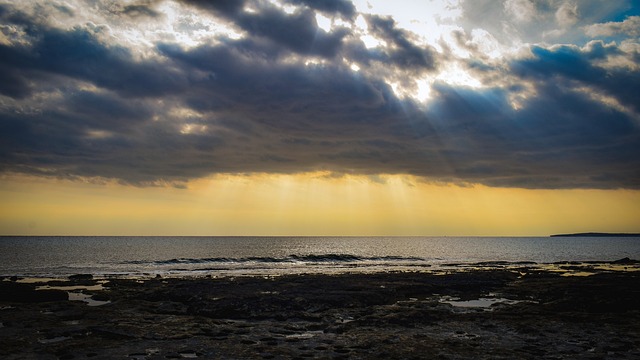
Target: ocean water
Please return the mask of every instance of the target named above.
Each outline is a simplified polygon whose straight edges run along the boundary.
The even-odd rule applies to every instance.
[[[617,238],[569,237],[565,238],[535,237],[87,237],[0,237],[0,276],[60,277],[81,273],[90,273],[95,275],[152,276],[157,274],[177,276],[208,275],[216,276],[239,275],[275,275],[297,273],[363,272],[431,269],[459,264],[470,264],[484,262],[533,262],[541,264],[568,261],[611,261],[623,258],[640,259],[640,237]]]

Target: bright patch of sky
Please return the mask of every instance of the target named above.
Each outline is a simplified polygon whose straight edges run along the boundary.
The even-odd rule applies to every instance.
[[[370,14],[392,17],[398,27],[408,31],[415,35],[411,38],[417,46],[428,46],[441,53],[449,52],[454,57],[450,63],[441,64],[437,74],[426,74],[422,77],[415,80],[410,87],[403,86],[400,82],[388,81],[397,95],[403,97],[409,97],[421,103],[430,100],[431,86],[435,80],[449,84],[477,88],[482,86],[482,82],[458,64],[455,58],[467,59],[480,56],[489,59],[498,59],[514,51],[503,45],[487,30],[480,28],[472,28],[467,36],[465,30],[459,25],[464,14],[463,1],[455,0],[433,1],[422,1],[418,2],[410,0],[391,1],[377,0],[358,0],[353,2],[359,13]],[[355,23],[357,28],[361,30],[360,38],[365,44],[367,48],[386,47],[387,43],[371,34],[363,17],[359,16]]]
[[[329,18],[319,13],[316,13],[316,20],[318,27],[322,29],[327,32],[330,32],[332,27],[332,20]]]
[[[436,77],[436,79],[447,83],[451,85],[456,85],[474,88],[482,87],[482,83],[477,79],[472,76],[469,72],[465,70],[460,66],[456,64],[450,64],[439,73]]]
[[[366,14],[373,14],[392,17],[401,28],[408,30],[416,34],[421,42],[434,46],[439,46],[438,43],[441,37],[458,27],[452,26],[462,15],[462,9],[458,0],[430,1],[423,1],[401,0],[392,1],[378,0],[357,0],[353,2],[358,12]]]
[[[354,23],[355,27],[356,33],[359,38],[364,44],[367,49],[370,49],[378,47],[386,47],[387,43],[383,40],[376,37],[370,34],[368,25],[365,19],[362,15],[359,15]]]

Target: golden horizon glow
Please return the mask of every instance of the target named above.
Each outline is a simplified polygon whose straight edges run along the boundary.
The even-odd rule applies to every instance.
[[[187,189],[163,187],[133,187],[110,182],[99,184],[16,175],[0,177],[0,197],[4,200],[0,212],[0,235],[119,235],[284,236],[544,236],[555,233],[595,231],[606,232],[640,232],[640,190],[531,190],[515,188],[492,188],[484,186],[461,186],[429,183],[417,177],[406,175],[349,175],[334,177],[329,173],[317,172],[291,175],[260,174],[242,175],[218,175],[189,182]]]

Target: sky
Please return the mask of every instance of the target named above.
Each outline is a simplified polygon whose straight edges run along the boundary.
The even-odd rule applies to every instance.
[[[356,0],[308,0],[0,1],[0,235],[545,235],[564,232],[640,232],[640,1],[516,0]]]

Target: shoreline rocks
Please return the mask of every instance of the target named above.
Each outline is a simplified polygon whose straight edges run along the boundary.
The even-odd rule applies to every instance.
[[[4,282],[0,282],[0,302],[15,302],[22,303],[45,302],[49,302],[64,301],[68,300],[68,294],[66,291],[50,289],[38,290],[32,285],[13,282]]]
[[[640,273],[628,271],[600,271],[585,277],[566,277],[554,272],[524,267],[517,270],[492,269],[468,270],[450,273],[389,273],[264,277],[203,278],[111,279],[99,290],[85,290],[85,294],[111,300],[107,305],[92,307],[78,301],[20,302],[1,300],[0,355],[3,359],[41,358],[48,359],[103,359],[240,358],[245,359],[300,358],[409,359],[413,358],[536,359],[572,358],[577,359],[631,359],[640,357]],[[68,280],[68,286],[77,286],[77,281]]]

